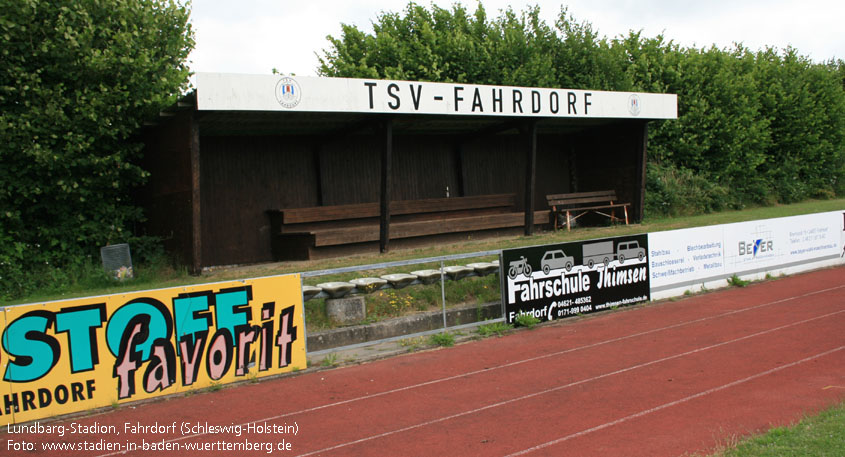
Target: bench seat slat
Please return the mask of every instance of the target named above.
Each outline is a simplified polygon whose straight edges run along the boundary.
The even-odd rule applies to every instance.
[[[524,225],[524,213],[506,213],[489,215],[465,217],[442,220],[407,222],[394,223],[390,225],[390,239],[399,239],[423,236],[502,228],[518,227]],[[311,232],[314,237],[314,245],[318,247],[345,244],[378,241],[380,233],[378,224],[344,229],[331,229]],[[534,224],[543,224],[548,223],[550,210],[535,211]]]
[[[466,210],[473,209],[503,207],[513,207],[516,203],[516,194],[494,194],[490,195],[398,201],[391,202],[391,215],[397,215]],[[380,204],[376,202],[367,203],[273,210],[268,211],[272,214],[281,216],[283,224],[291,224],[313,222],[323,222],[352,219],[375,218],[380,216]]]
[[[586,211],[598,209],[617,208],[622,207],[626,207],[630,206],[630,203],[621,203],[617,204],[600,205],[587,207],[567,208],[559,209],[558,212],[565,212],[570,211],[568,212]]]
[[[398,239],[432,235],[501,228],[518,227],[524,225],[524,213],[504,213],[487,215],[455,218],[443,220],[404,222],[395,223],[390,225],[390,239]],[[288,237],[302,239],[303,236],[313,237],[313,242],[315,247],[379,241],[379,225],[372,224],[363,226],[338,229],[315,230],[310,232],[300,232],[288,233],[278,236],[282,238]],[[550,210],[535,211],[534,224],[548,224]]]
[[[342,251],[346,245],[374,242],[380,240],[380,204],[376,202],[357,204],[268,210],[272,235],[274,257],[280,260],[290,258],[307,259],[322,253]],[[516,193],[398,201],[391,202],[390,240],[498,229],[521,227],[525,224],[525,212],[518,211]],[[534,213],[534,225],[550,224],[550,210],[542,210]]]
[[[575,205],[587,203],[594,203],[603,202],[616,201],[615,196],[611,197],[612,198],[602,197],[573,198],[571,199],[549,199],[547,203],[551,206],[562,206]]]
[[[582,192],[574,193],[552,194],[547,195],[546,197],[548,200],[557,199],[578,198],[589,197],[607,197],[608,199],[615,196],[615,190],[610,190],[608,191],[602,191]]]

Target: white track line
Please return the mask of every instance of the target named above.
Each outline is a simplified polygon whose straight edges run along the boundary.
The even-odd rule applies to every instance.
[[[405,391],[472,376],[477,374],[486,373],[548,358],[619,342],[634,338],[677,328],[706,321],[725,317],[816,295],[845,288],[845,285],[842,285],[773,301],[737,310],[684,322],[586,345],[517,361],[509,363],[433,380],[394,389],[335,402],[247,422],[239,425],[243,427],[252,424],[272,421],[288,417],[312,412]],[[207,435],[207,432],[168,439],[164,442],[175,442]],[[109,457],[126,453],[124,452],[114,452],[95,456],[99,457]]]
[[[845,313],[845,309],[836,312],[796,322],[727,341],[643,363],[600,375],[517,397],[447,416],[387,432],[382,433],[318,450],[298,455],[297,457],[304,457],[322,453],[412,430],[506,405],[558,391],[583,384],[657,364],[701,352],[720,347],[807,323],[813,321],[830,317],[839,314]],[[790,365],[786,365],[777,369],[771,370],[763,373],[773,372]],[[823,353],[834,352],[844,347],[840,347],[834,350]],[[747,379],[754,379],[759,374]],[[725,386],[734,385],[736,381]]]
[[[832,354],[845,349],[845,345],[840,347],[762,372],[756,374],[721,386],[712,388],[705,391],[667,403],[594,427],[551,441],[505,456],[510,457],[523,455],[575,438],[610,427],[683,403],[720,391],[724,390],[755,379],[786,369],[791,368],[806,362]]]

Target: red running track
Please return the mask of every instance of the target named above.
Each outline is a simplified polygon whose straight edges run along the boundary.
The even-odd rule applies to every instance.
[[[144,442],[172,449],[159,455],[266,455],[385,456],[403,455],[566,456],[675,456],[708,451],[742,436],[791,423],[845,399],[845,268],[834,268],[694,297],[550,324],[531,330],[443,349],[416,353],[356,366],[315,372],[118,410],[88,418],[68,420],[63,423],[114,425],[119,434],[49,436],[37,435],[22,437],[37,443],[35,452],[10,453],[4,442],[0,455],[100,456],[115,455],[153,455],[140,449]],[[43,450],[43,443],[120,443],[119,452]],[[134,434],[125,431],[125,424],[178,424],[175,432]],[[232,427],[221,433],[180,433],[182,422],[197,432],[196,424]],[[128,442],[140,447],[125,453]]]

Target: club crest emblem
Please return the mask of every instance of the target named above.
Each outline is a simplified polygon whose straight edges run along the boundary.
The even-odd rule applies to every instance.
[[[301,100],[302,94],[299,84],[292,78],[288,77],[284,77],[277,82],[275,89],[275,96],[280,105],[288,109],[296,107]]]
[[[634,116],[638,116],[641,111],[641,102],[640,98],[637,94],[633,94],[629,97],[628,104],[628,108],[630,113]]]

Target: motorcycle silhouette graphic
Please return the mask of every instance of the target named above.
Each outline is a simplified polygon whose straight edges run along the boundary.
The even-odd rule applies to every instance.
[[[508,276],[511,279],[515,279],[517,275],[522,274],[527,277],[531,275],[532,269],[530,265],[524,256],[520,256],[520,260],[516,260],[509,263]]]

